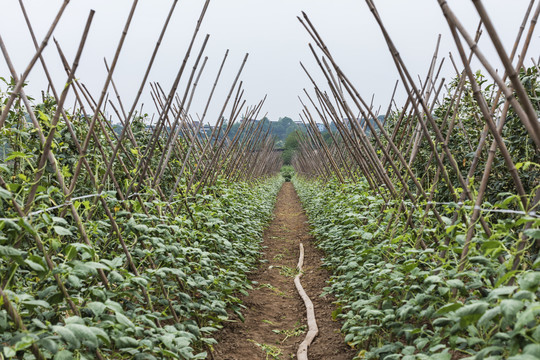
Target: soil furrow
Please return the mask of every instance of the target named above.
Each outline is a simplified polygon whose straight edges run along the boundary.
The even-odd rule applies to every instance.
[[[355,352],[344,343],[340,330],[341,324],[332,320],[331,312],[336,308],[332,303],[333,297],[329,295],[320,297],[329,275],[321,266],[322,253],[315,248],[306,217],[292,183],[285,183],[278,195],[275,211],[275,217],[264,235],[264,252],[260,268],[251,275],[251,280],[256,282],[254,289],[243,300],[246,307],[243,313],[246,321],[242,322],[237,316],[217,335],[219,343],[212,354],[215,360],[295,359],[298,346],[303,340],[307,331],[306,312],[303,301],[298,294],[293,283],[299,254],[299,243],[303,242],[305,250],[304,273],[301,279],[302,285],[314,304],[319,334],[310,347],[308,352],[310,360],[351,360]]]

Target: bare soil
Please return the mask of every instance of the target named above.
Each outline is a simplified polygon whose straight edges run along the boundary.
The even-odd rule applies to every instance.
[[[264,252],[259,269],[252,274],[250,280],[257,282],[253,290],[243,300],[246,307],[243,313],[246,322],[234,317],[217,336],[218,343],[212,354],[213,359],[222,360],[295,359],[298,346],[303,340],[307,331],[306,309],[303,302],[297,292],[293,282],[299,255],[299,243],[302,242],[305,248],[304,273],[301,278],[302,285],[314,304],[319,333],[308,350],[309,360],[351,360],[356,353],[344,343],[340,330],[342,324],[333,320],[331,314],[335,307],[332,302],[334,298],[330,295],[321,296],[329,276],[328,272],[321,267],[322,253],[315,247],[313,238],[310,234],[306,216],[292,184],[287,182],[279,192],[275,209],[275,217],[264,235]]]

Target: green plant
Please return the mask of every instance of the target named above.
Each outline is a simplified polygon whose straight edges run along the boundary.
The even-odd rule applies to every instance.
[[[279,334],[285,335],[284,339],[281,341],[281,345],[282,344],[288,339],[291,337],[296,337],[306,333],[306,325],[299,325],[299,323],[297,323],[295,328],[291,329],[280,329],[282,330],[276,329],[272,330],[274,333]]]
[[[267,360],[271,358],[272,359],[279,360],[281,355],[282,355],[282,350],[276,346],[262,343],[259,343],[251,339],[248,339],[248,341],[252,342],[256,345],[261,348],[261,349],[265,354],[265,359]]]
[[[117,163],[133,164],[125,169],[120,165],[113,167],[114,183],[109,176],[101,193],[96,193],[95,180],[103,178],[107,166],[103,158],[110,159],[113,149],[108,140],[114,136],[115,127],[98,130],[90,141],[88,154],[84,158],[88,164],[75,179],[75,168],[81,160],[72,131],[80,140],[89,132],[88,118],[78,110],[66,115],[71,125],[71,130],[64,121],[53,127],[50,122],[56,111],[56,101],[44,96],[44,101],[32,107],[45,135],[52,134],[51,154],[55,157],[58,172],[48,161],[42,169],[37,168],[42,149],[39,134],[19,101],[11,110],[0,135],[0,142],[3,146],[0,162],[0,174],[5,183],[0,189],[0,281],[4,295],[0,301],[0,353],[3,358],[35,358],[36,348],[44,359],[96,358],[98,352],[103,358],[126,359],[203,359],[215,341],[213,335],[232,312],[241,317],[240,295],[253,288],[246,274],[259,263],[263,230],[271,218],[276,195],[284,180],[279,176],[245,182],[229,182],[218,176],[215,182],[186,197],[186,179],[180,179],[176,197],[170,202],[163,201],[156,188],[143,183],[135,196],[123,197],[129,189],[134,173],[148,145],[151,132],[142,116],[136,115],[131,129],[139,147],[128,147],[129,152],[118,152]],[[161,181],[163,188],[172,188],[177,179],[167,171]],[[67,188],[73,180],[74,191],[66,197],[61,179]],[[20,324],[9,310],[8,302],[19,316]],[[155,167],[159,160],[158,154],[149,160]],[[27,207],[24,217],[17,209]],[[0,105],[7,100],[0,92]],[[36,176],[41,170],[44,174],[36,181]],[[34,200],[26,204],[33,193]]]
[[[450,237],[449,245],[442,245],[436,248],[419,248],[414,228],[408,227],[404,216],[393,219],[393,212],[384,209],[385,200],[370,193],[367,182],[341,185],[333,181],[326,184],[295,178],[294,184],[306,209],[319,247],[325,251],[325,266],[333,272],[329,287],[324,291],[333,293],[341,305],[335,313],[344,323],[342,330],[348,344],[362,351],[358,357],[369,359],[447,359],[468,356],[472,359],[526,359],[535,357],[540,341],[540,261],[531,252],[532,244],[526,250],[523,266],[517,271],[509,271],[519,251],[515,247],[516,241],[524,232],[534,239],[540,238],[540,219],[521,215],[503,219],[497,216],[486,216],[493,230],[489,237],[479,230],[467,264],[462,272],[457,271],[466,227],[462,222],[439,224],[433,221],[423,234],[426,243],[430,237]],[[493,209],[510,207],[516,196],[511,196],[492,205]],[[441,206],[441,214],[454,212],[451,205]],[[423,214],[420,210],[411,221],[422,220]],[[389,221],[393,221],[391,231],[387,230]],[[442,250],[449,254],[444,258],[440,256]],[[464,207],[462,211],[466,214],[471,208]],[[529,224],[530,230],[524,230],[524,224]],[[501,256],[505,259],[504,263],[498,262]]]
[[[291,180],[295,173],[295,171],[293,167],[289,165],[286,165],[282,167],[280,172],[283,177],[287,182],[291,181]]]

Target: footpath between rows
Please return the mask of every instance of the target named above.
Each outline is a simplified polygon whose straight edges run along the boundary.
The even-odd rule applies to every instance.
[[[346,345],[340,332],[341,323],[332,320],[332,312],[335,308],[332,295],[321,296],[329,276],[328,272],[321,267],[322,254],[314,245],[314,239],[309,233],[307,219],[293,185],[287,181],[279,192],[274,213],[274,219],[264,234],[262,262],[258,269],[249,278],[256,283],[253,290],[243,300],[246,307],[243,312],[245,322],[236,317],[227,324],[217,337],[219,342],[212,355],[217,360],[295,359],[298,346],[303,340],[307,332],[306,308],[293,283],[299,256],[299,244],[303,243],[305,249],[303,271],[301,279],[302,285],[314,305],[319,334],[308,349],[309,360],[352,360],[355,352]]]

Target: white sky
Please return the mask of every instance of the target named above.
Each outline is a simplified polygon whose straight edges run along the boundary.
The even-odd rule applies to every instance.
[[[244,54],[249,51],[250,56],[242,77],[245,86],[247,103],[255,104],[268,93],[268,98],[263,111],[272,120],[287,116],[297,119],[301,108],[297,97],[304,87],[310,88],[310,83],[298,64],[300,60],[318,76],[317,66],[307,46],[310,39],[296,18],[302,10],[308,14],[342,68],[368,101],[375,93],[375,104],[386,108],[398,75],[380,31],[365,2],[360,0],[212,0],[188,66],[189,71],[206,33],[211,35],[205,55],[210,57],[190,112],[201,114],[226,48],[230,50],[230,56],[207,120],[215,121]],[[72,62],[90,8],[97,11],[77,77],[98,97],[106,76],[103,57],[111,61],[131,4],[132,0],[72,0],[54,34]],[[436,0],[374,0],[396,45],[412,74],[425,77],[439,32],[443,35],[440,56],[446,56],[451,50],[458,59],[446,22]],[[126,107],[132,103],[172,0],[140,0],[114,77]],[[149,79],[160,82],[167,93],[181,63],[204,0],[180,0]],[[22,74],[34,52],[17,0],[0,0],[0,32],[18,72]],[[510,50],[529,0],[484,0],[485,4],[506,46]],[[61,5],[61,0],[24,0],[40,42]],[[470,0],[449,0],[450,5],[473,35],[478,23],[478,16]],[[57,87],[61,89],[66,77],[52,41],[44,53]],[[27,93],[37,97],[47,84],[39,64],[30,75]],[[501,68],[486,32],[480,43],[481,49],[493,60],[496,67]],[[540,37],[535,33],[528,58],[540,56]],[[147,86],[142,100],[145,104],[145,112],[155,112]],[[448,58],[442,74],[448,78],[455,74]],[[0,76],[8,77],[9,73],[4,61],[0,59]],[[400,87],[397,99],[399,105],[404,103],[404,90]]]

